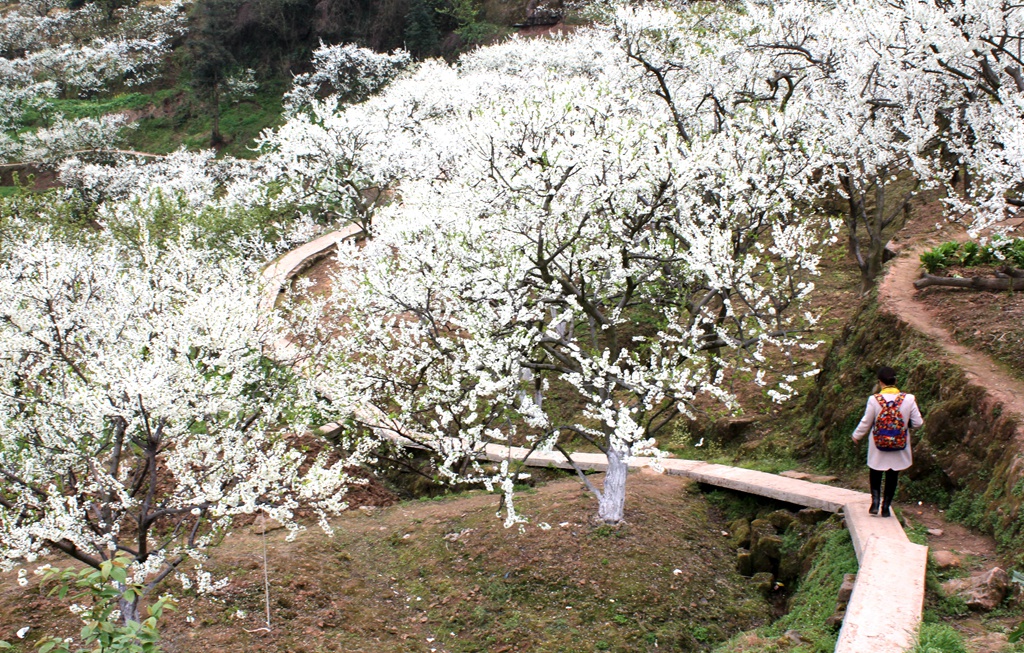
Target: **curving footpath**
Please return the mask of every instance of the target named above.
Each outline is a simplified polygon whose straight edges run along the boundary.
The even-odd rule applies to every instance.
[[[883,518],[868,515],[869,494],[757,471],[691,460],[635,458],[630,461],[631,468],[650,467],[667,474],[683,476],[702,483],[757,495],[795,504],[843,514],[855,548],[859,569],[835,650],[839,653],[902,653],[916,644],[924,603],[927,547],[910,543],[897,518]],[[321,237],[285,254],[263,272],[267,286],[260,306],[262,310],[271,310],[289,280],[331,252],[339,243],[360,233],[359,227],[351,226]],[[527,449],[491,444],[479,451],[482,458],[498,462],[509,459],[524,460],[530,466],[572,469],[572,464],[558,452],[531,452]],[[607,459],[603,454],[573,453],[573,459],[581,470],[606,471]],[[329,432],[341,427],[328,423],[320,431]]]

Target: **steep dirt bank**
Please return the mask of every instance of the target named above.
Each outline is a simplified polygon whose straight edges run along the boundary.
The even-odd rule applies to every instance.
[[[834,465],[862,465],[862,452],[851,445],[849,435],[863,411],[864,398],[872,389],[876,367],[887,363],[900,370],[899,384],[917,395],[926,417],[925,429],[915,447],[915,461],[906,495],[950,504],[950,516],[991,534],[1017,563],[1024,562],[1024,423],[1024,385],[983,353],[958,344],[927,305],[917,300],[911,283],[919,274],[918,256],[925,246],[908,247],[891,265],[875,296],[865,300],[829,351],[815,389],[808,398],[813,436]]]

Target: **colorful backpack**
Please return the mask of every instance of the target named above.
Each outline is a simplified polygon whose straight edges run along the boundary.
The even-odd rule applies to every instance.
[[[901,392],[891,401],[887,401],[881,393],[874,396],[881,406],[881,412],[875,419],[873,431],[873,438],[875,446],[879,451],[897,451],[905,449],[907,442],[907,429],[900,408],[906,394]]]

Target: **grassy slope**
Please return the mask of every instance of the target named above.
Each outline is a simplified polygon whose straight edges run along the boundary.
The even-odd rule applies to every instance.
[[[835,612],[837,595],[845,574],[856,573],[857,563],[849,532],[839,527],[834,518],[830,523],[825,524],[816,536],[822,543],[810,570],[800,583],[788,606],[789,612],[773,624],[735,637],[725,644],[715,649],[715,653],[778,653],[782,651],[823,653],[831,651],[835,648],[838,632],[828,627],[825,622]],[[789,630],[797,632],[804,642],[798,643],[784,635]]]
[[[184,84],[143,92],[130,92],[89,99],[52,100],[54,110],[70,119],[117,114],[124,114],[131,125],[122,131],[122,142],[117,145],[127,149],[159,154],[171,152],[183,146],[191,150],[208,148],[212,122],[210,108],[194,99]],[[224,102],[221,107],[221,130],[228,142],[221,148],[221,153],[243,158],[253,158],[255,154],[252,149],[255,140],[263,130],[281,123],[282,97],[288,86],[284,79],[264,81],[252,97],[236,102]],[[23,120],[23,128],[37,128],[46,125],[39,113],[29,112]]]
[[[773,607],[734,571],[733,553],[723,535],[719,514],[683,479],[645,474],[631,475],[626,525],[618,530],[589,524],[595,501],[575,480],[557,481],[522,496],[520,509],[533,518],[524,529],[506,529],[495,515],[496,497],[476,491],[455,499],[404,503],[367,514],[357,509],[337,522],[337,536],[328,540],[313,527],[294,543],[285,543],[282,530],[268,535],[273,630],[269,633],[248,633],[263,624],[262,542],[245,527],[226,539],[206,565],[216,576],[228,574],[233,582],[212,601],[185,593],[179,612],[168,619],[165,635],[166,650],[206,652],[246,650],[303,652],[328,651],[454,651],[704,651],[738,632],[767,623]],[[18,627],[33,625],[27,643],[60,625],[65,633],[74,632],[74,621],[57,601],[39,597],[37,589],[19,589],[12,573],[0,580],[1,639],[13,640]],[[190,611],[197,619],[190,625],[183,619]]]

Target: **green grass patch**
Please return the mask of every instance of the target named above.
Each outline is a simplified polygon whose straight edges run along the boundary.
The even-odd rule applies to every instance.
[[[133,149],[157,153],[171,152],[183,146],[191,150],[209,148],[212,125],[211,109],[193,98],[183,89],[178,89],[174,110],[138,120],[137,128],[126,133],[126,143]],[[287,90],[288,84],[282,80],[264,82],[253,97],[234,103],[221,103],[220,129],[226,141],[220,153],[242,158],[255,158],[256,152],[252,149],[256,139],[265,129],[277,126],[281,123],[283,93]]]
[[[948,625],[939,623],[927,623],[922,625],[917,645],[909,653],[968,653],[958,632]]]
[[[94,118],[113,113],[144,110],[151,106],[160,104],[181,92],[176,89],[165,89],[151,93],[141,93],[137,92],[122,94],[106,98],[53,100],[50,105],[57,111],[72,119],[91,117]]]
[[[42,110],[28,110],[19,123],[19,131],[46,128],[57,114],[69,119],[94,118],[112,114],[125,113],[133,120],[132,127],[122,131],[124,148],[159,154],[169,153],[183,146],[191,150],[209,148],[212,125],[212,108],[194,98],[184,81],[175,86],[149,93],[135,92],[85,99],[51,99]],[[282,96],[290,85],[286,79],[264,81],[252,97],[235,102],[223,102],[221,106],[220,129],[226,142],[221,149],[222,153],[241,158],[253,158],[257,155],[252,149],[261,131],[281,124]]]
[[[824,544],[807,576],[802,580],[792,601],[790,611],[768,629],[771,634],[781,636],[786,630],[795,629],[812,642],[808,650],[817,651],[834,650],[837,634],[824,623],[835,612],[837,595],[845,574],[856,573],[858,566],[850,535],[847,530],[837,528],[826,534]]]

